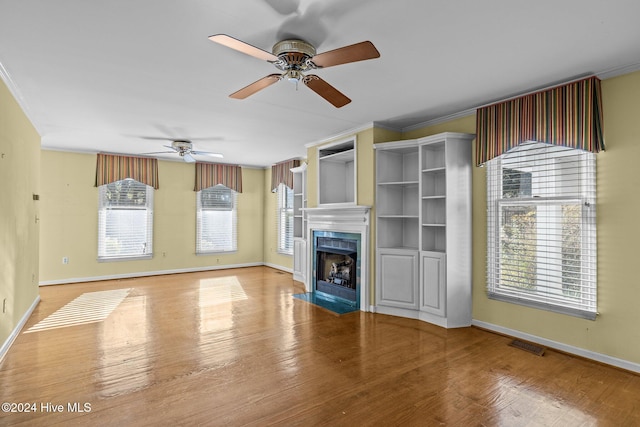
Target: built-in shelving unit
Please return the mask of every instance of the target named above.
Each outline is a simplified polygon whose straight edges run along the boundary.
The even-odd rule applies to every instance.
[[[471,142],[474,136],[466,134],[444,133],[425,138],[378,144],[374,146],[376,154],[376,303],[379,312],[417,318],[447,327],[469,326],[471,318]]]
[[[294,224],[293,228],[294,248],[294,255],[293,278],[306,284],[307,246],[307,215],[305,211],[307,207],[307,192],[306,188],[307,174],[307,164],[303,163],[298,167],[291,169],[293,176],[293,206]]]

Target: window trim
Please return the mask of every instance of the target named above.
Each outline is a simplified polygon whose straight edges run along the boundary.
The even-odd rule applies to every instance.
[[[230,254],[238,252],[238,192],[221,184],[217,184],[217,185],[196,191],[196,241],[195,254],[198,256],[204,256],[218,254]],[[231,193],[232,199],[232,208],[228,210],[224,209],[218,209],[221,211],[231,211],[234,230],[232,230],[232,249],[200,250],[201,240],[201,212],[209,210],[217,210],[215,209],[203,209],[202,207],[201,196],[202,192],[217,187],[222,187],[226,189]]]
[[[276,192],[277,196],[276,223],[277,243],[277,253],[282,255],[293,256],[293,244],[294,238],[293,234],[294,209],[293,202],[294,196],[293,189],[290,188],[283,183],[279,183]],[[286,250],[286,236],[284,244],[281,240],[282,233],[281,232],[281,228],[284,224],[285,228],[287,223],[283,224],[281,220],[282,211],[283,209],[287,211],[287,217],[290,217],[291,221],[290,234],[290,250]],[[291,202],[291,207],[287,209],[286,205],[289,198]],[[283,203],[286,204],[284,208],[282,207]]]
[[[96,259],[98,263],[118,262],[127,261],[148,260],[153,259],[154,212],[154,194],[155,190],[152,186],[130,178],[114,181],[115,182],[129,180],[134,181],[145,186],[147,203],[144,207],[140,206],[133,206],[129,209],[122,207],[118,207],[111,209],[102,206],[102,196],[103,188],[113,183],[98,185],[98,208],[97,255]],[[147,242],[150,248],[149,252],[145,254],[140,254],[125,256],[100,256],[100,249],[101,235],[100,226],[101,222],[100,217],[103,210],[137,210],[146,211],[147,215],[147,225],[150,229]]]
[[[574,195],[540,197],[502,198],[502,191],[497,192],[497,181],[502,185],[504,180],[502,162],[504,157],[508,152],[487,162],[487,242],[487,295],[489,299],[511,303],[552,312],[591,320],[595,320],[597,313],[597,238],[595,204],[596,185],[595,164],[595,156],[591,153],[583,152],[593,157],[587,158],[586,169],[580,173],[588,182],[588,186],[592,187],[594,200],[585,195],[580,196]],[[591,251],[594,256],[593,263],[581,266],[581,274],[586,270],[594,270],[593,288],[596,298],[594,312],[585,308],[575,308],[576,303],[567,298],[567,305],[558,304],[565,298],[561,296],[554,296],[555,302],[546,302],[532,298],[524,294],[516,295],[509,292],[501,292],[497,291],[501,266],[499,265],[501,245],[501,235],[500,231],[502,206],[519,206],[524,205],[543,206],[549,202],[581,205],[582,243],[581,255],[586,245],[593,244]]]

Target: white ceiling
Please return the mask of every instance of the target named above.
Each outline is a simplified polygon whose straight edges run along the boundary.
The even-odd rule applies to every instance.
[[[640,68],[640,2],[636,0],[439,0],[161,0],[0,0],[0,73],[41,135],[43,148],[92,152],[97,151],[137,154],[164,150],[161,138],[192,139],[196,150],[223,152],[224,162],[259,167],[306,154],[305,144],[318,142],[374,122],[401,129],[514,95],[586,75],[607,76]],[[276,41],[294,36],[312,43],[322,52],[366,40],[372,41],[381,54],[381,58],[318,70],[317,74],[351,98],[353,102],[338,110],[306,87],[282,81],[244,100],[230,99],[227,95],[277,70],[272,65],[207,40],[207,36],[222,32],[269,51]]]

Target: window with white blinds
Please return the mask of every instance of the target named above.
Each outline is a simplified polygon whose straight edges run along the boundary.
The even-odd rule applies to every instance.
[[[490,298],[512,302],[594,320],[597,312],[596,287],[596,208],[595,155],[585,151],[537,142],[528,142],[517,147],[487,163],[488,249],[487,285]]]
[[[197,209],[196,254],[227,252],[237,251],[237,193],[223,185],[218,185],[196,192]]]
[[[278,252],[284,254],[293,255],[293,231],[294,225],[293,202],[293,190],[282,183],[279,183],[277,190],[278,203],[277,210],[277,222],[278,244]]]
[[[98,187],[99,198],[98,219],[98,260],[127,260],[139,258],[152,258],[153,218],[153,187],[131,179],[125,179],[104,185]]]

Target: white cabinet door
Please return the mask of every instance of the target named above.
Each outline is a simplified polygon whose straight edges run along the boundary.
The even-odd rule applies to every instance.
[[[293,271],[293,279],[302,282],[306,284],[306,240],[297,238],[294,238],[294,248]]]
[[[446,316],[446,292],[445,261],[445,254],[436,252],[423,252],[421,255],[421,287],[420,310],[444,317]]]
[[[418,252],[409,250],[383,249],[378,249],[377,272],[378,287],[377,304],[379,305],[412,309],[418,309],[419,305],[418,272]]]

